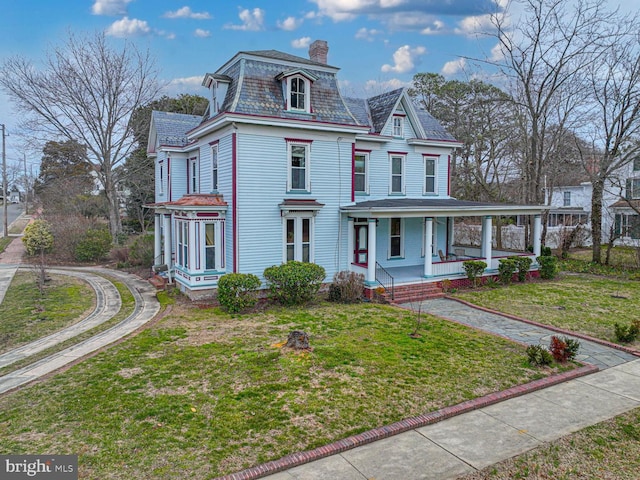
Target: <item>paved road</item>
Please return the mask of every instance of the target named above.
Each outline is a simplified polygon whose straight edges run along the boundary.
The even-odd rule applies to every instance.
[[[24,210],[24,204],[8,204],[7,208],[8,218],[8,226],[19,217]],[[0,235],[4,236],[4,208],[0,202]]]

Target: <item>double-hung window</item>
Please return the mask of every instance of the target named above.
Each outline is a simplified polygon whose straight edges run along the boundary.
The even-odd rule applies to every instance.
[[[567,191],[563,192],[563,205],[564,207],[568,207],[571,206],[571,193],[570,191]]]
[[[354,161],[354,189],[355,193],[365,194],[368,193],[367,171],[368,169],[368,153],[359,152],[355,154]]]
[[[290,261],[313,262],[313,215],[302,213],[294,214],[292,213],[284,217],[284,262]]]
[[[189,222],[177,220],[176,222],[177,238],[177,257],[176,261],[177,265],[185,268],[189,268]]]
[[[224,269],[224,253],[223,249],[224,225],[224,221],[217,221],[203,224],[204,234],[204,242],[203,246],[205,263],[204,268],[209,271],[214,270],[218,270],[219,271]]]
[[[405,194],[405,182],[404,178],[405,160],[405,155],[390,155],[390,194]]]
[[[396,137],[403,137],[404,131],[403,133],[404,121],[404,117],[398,116],[394,116],[392,120],[393,122],[393,136]]]
[[[294,77],[290,79],[290,109],[295,110],[308,111],[308,94],[307,81],[301,77]]]
[[[424,157],[425,173],[424,194],[436,194],[436,160],[434,157],[426,156]]]
[[[403,227],[401,218],[392,218],[389,220],[390,224],[390,236],[389,240],[390,244],[389,255],[390,258],[399,258],[403,256],[403,237],[402,233]]]
[[[302,143],[288,142],[288,191],[310,191],[310,142]]]
[[[198,187],[198,162],[197,157],[189,158],[189,187],[190,185],[189,193],[198,193],[199,188]]]
[[[211,151],[212,173],[212,191],[215,192],[218,190],[218,144],[213,144],[211,147]]]
[[[158,193],[163,195],[164,191],[164,165],[163,161],[159,161],[159,174],[158,189]]]

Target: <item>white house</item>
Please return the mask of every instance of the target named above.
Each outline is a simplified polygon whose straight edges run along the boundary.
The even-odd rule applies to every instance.
[[[308,59],[273,50],[239,52],[215,72],[204,75],[203,86],[207,88],[210,105],[205,117],[159,112],[152,113],[148,154],[155,159],[156,190],[155,213],[155,264],[192,297],[212,295],[221,276],[229,272],[253,273],[261,278],[265,268],[291,260],[314,262],[326,268],[328,283],[336,272],[346,270],[364,273],[369,290],[381,284],[424,283],[463,276],[462,259],[480,258],[488,262],[488,271],[496,270],[499,257],[514,253],[492,251],[492,217],[498,215],[535,215],[534,256],[540,253],[540,206],[520,206],[459,201],[450,196],[449,181],[451,152],[460,145],[429,113],[414,106],[404,88],[366,99],[343,98],[338,87],[337,68],[327,64],[327,43],[319,40],[311,45]],[[479,215],[483,220],[482,247],[455,251],[453,233],[454,217]]]

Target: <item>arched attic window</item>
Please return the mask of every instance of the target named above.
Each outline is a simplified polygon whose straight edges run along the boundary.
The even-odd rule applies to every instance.
[[[295,70],[281,73],[277,78],[283,82],[283,91],[285,99],[285,108],[287,111],[298,112],[311,113],[311,86],[313,82],[317,80],[317,77],[303,70]]]

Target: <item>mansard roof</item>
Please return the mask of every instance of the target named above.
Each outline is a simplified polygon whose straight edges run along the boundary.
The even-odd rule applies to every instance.
[[[167,146],[184,146],[189,142],[186,133],[200,124],[202,118],[201,116],[159,111],[152,111],[152,128],[155,128],[157,144]]]

